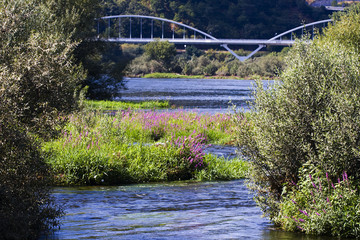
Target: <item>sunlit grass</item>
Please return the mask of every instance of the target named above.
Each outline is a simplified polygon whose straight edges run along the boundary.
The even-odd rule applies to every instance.
[[[223,158],[218,158],[210,154],[205,154],[204,150],[209,143],[224,143],[233,140],[233,123],[230,114],[220,114],[212,115],[181,111],[163,112],[135,110],[124,110],[111,114],[106,114],[100,111],[95,111],[69,116],[69,123],[63,130],[62,135],[59,139],[44,144],[43,149],[50,153],[48,161],[56,173],[58,182],[68,184],[114,184],[165,181],[180,180],[225,180],[245,178],[248,167],[247,161],[235,160],[230,161]]]
[[[85,105],[87,109],[94,110],[115,110],[136,109],[160,109],[169,108],[169,102],[167,101],[155,101],[135,102],[113,101],[107,101],[103,100],[99,101],[95,100],[85,100]]]
[[[203,75],[182,75],[174,73],[149,73],[151,74],[146,74],[142,77],[145,78],[165,78],[172,79],[179,78],[196,79],[202,79],[206,77]]]

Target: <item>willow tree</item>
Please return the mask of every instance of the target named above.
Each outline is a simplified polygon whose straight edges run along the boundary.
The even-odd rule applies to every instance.
[[[286,61],[288,66],[280,76],[280,80],[266,89],[259,82],[257,89],[252,113],[249,121],[240,118],[238,143],[241,149],[253,162],[252,186],[255,191],[257,199],[267,215],[274,221],[280,210],[279,205],[287,193],[286,186],[290,183],[295,183],[304,178],[300,174],[300,170],[305,168],[318,169],[332,176],[340,176],[344,171],[355,180],[360,180],[360,146],[360,60],[359,56],[360,22],[360,7],[358,5],[335,17],[335,24],[326,29],[324,35],[317,38],[310,44],[303,42],[298,42],[290,51]]]
[[[73,53],[79,43],[74,37],[74,27],[81,19],[81,10],[70,6],[59,15],[56,10],[55,5],[60,8],[65,1],[47,0],[5,0],[0,3],[0,197],[0,236],[4,239],[35,239],[58,223],[57,217],[62,213],[54,203],[50,195],[49,187],[52,177],[49,167],[45,164],[43,154],[40,149],[40,141],[55,136],[66,114],[77,108],[79,96],[79,85],[86,76],[84,71],[80,65],[75,64]]]

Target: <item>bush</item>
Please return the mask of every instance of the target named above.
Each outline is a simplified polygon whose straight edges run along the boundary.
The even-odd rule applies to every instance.
[[[163,73],[161,72],[166,72],[166,69],[162,63],[156,60],[152,60],[145,54],[141,56],[136,58],[128,65],[126,70],[129,75],[134,75],[134,76],[147,74],[150,73],[158,72]]]
[[[265,90],[260,82],[258,83],[251,121],[239,123],[239,145],[247,156],[253,160],[254,166],[252,177],[253,187],[256,191],[258,201],[267,215],[272,219],[278,214],[280,201],[284,183],[293,181],[297,182],[299,178],[298,171],[304,163],[309,162],[332,175],[339,175],[346,170],[350,176],[359,179],[359,153],[360,111],[360,75],[359,68],[360,64],[358,54],[354,49],[345,47],[339,43],[322,41],[320,45],[316,40],[313,44],[298,43],[293,47],[287,60],[288,67],[281,76],[282,81],[277,82]]]
[[[65,119],[65,115],[77,108],[80,96],[78,86],[85,76],[81,66],[74,64],[73,53],[79,43],[72,41],[74,27],[67,26],[78,22],[80,17],[75,6],[71,5],[71,11],[61,6],[62,14],[56,14],[60,7],[57,1],[12,1],[4,0],[0,5],[0,135],[0,239],[37,239],[42,234],[57,225],[57,219],[61,214],[51,197],[49,188],[51,172],[39,147],[41,141],[55,136]]]
[[[353,181],[349,179],[346,172],[343,173],[341,178],[334,179],[335,183],[326,171],[325,173],[310,164],[304,166],[300,171],[300,178],[298,183],[289,184],[284,193],[284,198],[280,206],[281,211],[274,220],[286,230],[295,231],[301,231],[310,234],[324,234],[348,238],[353,237],[358,238],[360,235],[360,217],[359,213],[360,209],[359,205],[360,197],[358,190]]]
[[[173,59],[176,54],[176,50],[175,45],[168,42],[169,41],[164,41],[156,40],[158,41],[151,42],[145,45],[145,55],[147,55],[151,60],[155,60],[159,62],[167,67],[170,67],[170,65]]]
[[[44,163],[44,159],[38,145],[34,140],[27,136],[26,132],[20,131],[2,116],[0,119],[0,196],[0,231],[1,239],[38,239],[41,234],[48,233],[50,229],[58,225],[57,217],[63,213],[54,203],[50,193],[50,185],[52,178],[51,172],[49,166]]]

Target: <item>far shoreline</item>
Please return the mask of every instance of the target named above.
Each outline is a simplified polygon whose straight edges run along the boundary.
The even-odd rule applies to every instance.
[[[155,72],[157,73],[153,73],[142,75],[133,75],[125,76],[123,77],[130,78],[144,78],[171,79],[214,79],[235,80],[277,80],[280,78],[276,77],[266,77],[257,75],[253,75],[246,77],[228,76],[212,75],[214,76],[196,75],[183,75],[175,73],[161,73]]]

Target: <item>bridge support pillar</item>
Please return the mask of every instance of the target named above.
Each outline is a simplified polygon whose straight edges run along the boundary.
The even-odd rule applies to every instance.
[[[262,49],[263,48],[267,46],[265,45],[258,45],[260,46],[247,56],[245,57],[246,59],[244,60],[246,60],[251,57],[256,53]]]
[[[223,44],[220,46],[224,48],[228,51],[235,57],[240,61],[242,62],[246,60],[248,58],[241,56],[237,55],[234,51],[229,48],[227,44]]]
[[[222,44],[221,46],[223,47],[228,51],[240,61],[242,62],[250,58],[251,57],[260,50],[265,47],[267,46],[265,45],[259,45],[259,47],[247,56],[240,56],[238,55],[232,50],[226,45],[228,44]]]

